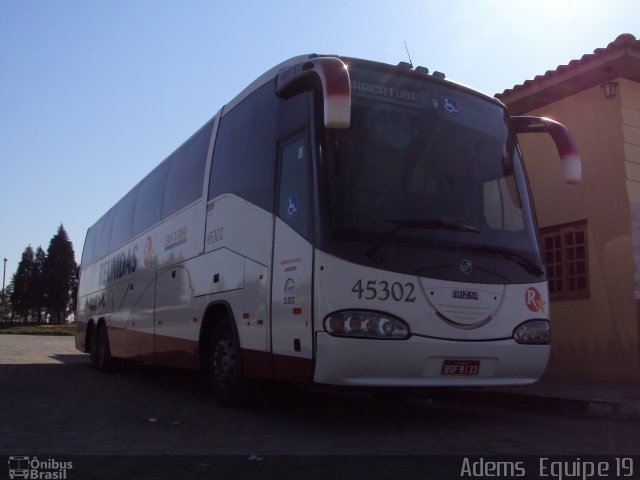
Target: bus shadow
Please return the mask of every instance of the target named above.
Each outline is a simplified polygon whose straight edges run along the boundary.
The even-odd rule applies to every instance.
[[[64,364],[83,364],[88,362],[88,354],[77,353],[79,354],[56,354],[50,355],[50,359],[51,358]]]
[[[58,448],[56,440],[66,429],[101,432],[107,438],[148,438],[147,451],[155,452],[163,448],[157,441],[177,442],[176,447],[181,454],[202,450],[203,446],[193,440],[198,437],[229,452],[244,452],[248,447],[276,451],[285,446],[299,453],[321,453],[338,451],[343,438],[348,452],[365,452],[369,439],[380,438],[390,454],[416,450],[426,435],[452,435],[463,444],[463,434],[482,431],[501,422],[500,414],[430,401],[418,391],[412,399],[376,398],[364,390],[340,390],[269,382],[262,385],[245,408],[221,407],[209,392],[201,373],[149,365],[127,365],[120,372],[111,374],[96,371],[84,355],[59,355],[61,363],[9,365],[0,365],[0,384],[3,388],[3,407],[0,411],[0,451],[8,451],[17,445],[17,432],[51,441],[50,447]],[[118,451],[120,445],[110,447]]]
[[[110,398],[127,398],[128,403],[144,403],[144,399],[154,398],[153,407],[136,413],[136,417],[171,417],[186,422],[195,421],[196,416],[207,422],[220,415],[243,421],[253,420],[259,422],[275,418],[284,423],[329,431],[337,426],[365,431],[370,428],[381,429],[434,427],[441,424],[466,426],[487,421],[486,411],[482,415],[470,408],[439,400],[429,389],[415,389],[404,391],[381,390],[373,391],[356,388],[339,388],[290,384],[278,382],[261,382],[246,405],[241,408],[222,407],[218,404],[208,389],[205,376],[200,372],[153,365],[124,363],[117,373],[104,373],[93,369],[87,354],[55,354],[50,357],[62,363],[48,364],[0,365],[0,383],[15,385],[10,394],[12,403],[27,407],[35,388],[43,395],[55,397],[71,408],[85,408],[82,403],[90,397],[101,399],[92,403],[96,408]],[[489,416],[500,415],[496,411]]]

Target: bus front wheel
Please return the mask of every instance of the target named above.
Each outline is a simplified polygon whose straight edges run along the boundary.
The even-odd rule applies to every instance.
[[[240,364],[240,351],[230,326],[227,322],[221,322],[216,326],[211,337],[208,364],[208,377],[210,387],[217,401],[221,404],[227,406],[241,406],[247,403],[249,392],[249,380],[242,378]]]

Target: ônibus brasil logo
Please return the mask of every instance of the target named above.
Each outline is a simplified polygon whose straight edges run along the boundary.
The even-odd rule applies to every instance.
[[[22,478],[20,479],[49,480],[63,480],[67,479],[67,471],[73,468],[72,461],[60,461],[49,458],[45,460],[40,460],[36,457],[20,456],[10,456],[8,461],[9,477],[11,479]]]

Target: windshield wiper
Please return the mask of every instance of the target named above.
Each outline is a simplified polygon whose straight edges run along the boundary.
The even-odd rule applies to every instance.
[[[473,246],[473,245],[462,246],[458,245],[440,245],[438,248],[453,250],[463,250],[495,257],[505,257],[513,261],[523,268],[526,271],[537,276],[540,276],[545,272],[540,266],[529,259],[524,255],[513,251],[501,248],[484,245]]]
[[[400,230],[404,228],[425,229],[439,229],[470,232],[477,233],[481,233],[481,230],[468,225],[454,223],[443,220],[421,220],[399,219],[384,220],[386,222],[396,225],[388,231],[365,252],[365,255],[370,258],[374,258],[378,250],[389,242],[396,234]]]

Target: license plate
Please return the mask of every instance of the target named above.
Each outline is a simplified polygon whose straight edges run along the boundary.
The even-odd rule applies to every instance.
[[[478,375],[480,366],[480,360],[444,360],[442,367],[441,374],[449,376],[471,376]]]

